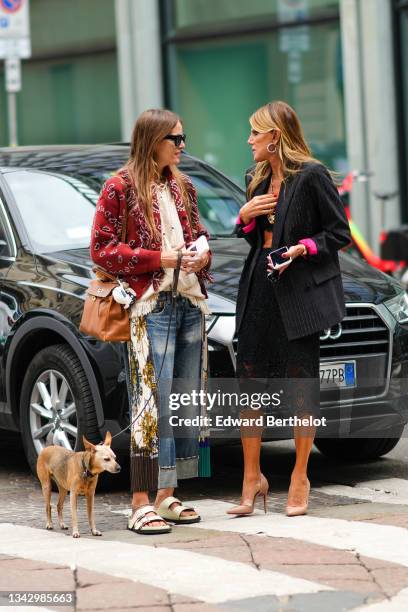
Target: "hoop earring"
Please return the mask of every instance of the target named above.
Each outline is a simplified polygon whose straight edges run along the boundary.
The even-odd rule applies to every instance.
[[[273,145],[273,143],[269,143],[266,148],[267,148],[267,151],[271,154],[276,154],[278,147],[277,149],[277,145]],[[271,146],[273,146],[273,150],[270,149]]]

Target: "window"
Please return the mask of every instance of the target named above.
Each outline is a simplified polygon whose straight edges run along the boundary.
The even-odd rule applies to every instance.
[[[110,160],[89,160],[88,164],[83,160],[79,166],[75,165],[75,171],[70,174],[49,171],[29,170],[16,170],[3,174],[13,193],[19,211],[34,249],[39,252],[46,253],[69,249],[89,248],[91,230],[95,208],[103,182],[114,174],[114,169],[123,164],[124,159],[115,159],[112,155]],[[180,170],[190,176],[197,189],[200,218],[212,237],[232,235],[240,208],[245,202],[245,195],[238,187],[214,170],[187,157],[183,156]]]
[[[231,236],[234,230],[240,207],[245,203],[245,197],[243,193],[229,182],[210,171],[204,171],[198,172],[193,170],[188,172],[197,190],[200,219],[212,237]]]
[[[63,175],[34,171],[16,171],[3,174],[12,191],[31,242],[36,250],[43,253],[76,248],[89,248],[90,234],[98,193],[79,180]]]
[[[340,31],[338,21],[334,22],[277,29],[268,33],[189,42],[175,42],[169,55],[170,85],[170,104],[183,118],[188,139],[188,152],[214,165],[242,185],[244,172],[253,162],[247,140],[249,133],[248,118],[255,109],[272,99],[283,99],[293,106],[299,115],[314,155],[333,169],[340,171],[346,170],[345,135]]]
[[[197,27],[201,29],[206,26],[221,26],[225,27],[243,22],[248,25],[257,24],[269,18],[282,22],[303,21],[309,18],[323,15],[326,10],[338,10],[339,0],[250,0],[207,0],[175,0],[174,5],[175,27],[179,30]]]
[[[402,202],[406,202],[408,194],[408,98],[408,5],[402,6],[399,16],[400,63],[401,69],[401,77],[397,81],[400,93],[400,112],[401,128],[400,133],[402,157],[401,162],[401,186],[403,193]],[[403,219],[406,223],[408,219],[408,208],[406,203],[402,210]]]

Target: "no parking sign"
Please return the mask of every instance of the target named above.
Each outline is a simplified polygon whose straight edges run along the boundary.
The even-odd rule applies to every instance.
[[[29,14],[29,0],[0,0],[0,58],[5,58],[15,57],[25,58],[30,57],[30,37]]]
[[[17,11],[21,8],[22,4],[22,0],[1,0],[0,4],[5,10],[10,12],[12,13]]]

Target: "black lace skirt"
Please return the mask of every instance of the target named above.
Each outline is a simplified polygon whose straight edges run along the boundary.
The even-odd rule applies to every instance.
[[[267,277],[267,256],[271,249],[266,247],[260,252],[252,278],[245,312],[238,337],[237,360],[237,373],[241,388],[254,388],[250,381],[263,379],[264,384],[273,384],[273,379],[286,380],[285,390],[287,397],[291,396],[290,406],[286,401],[286,409],[293,414],[304,412],[317,415],[320,389],[319,378],[319,360],[320,346],[319,333],[292,340],[287,338],[275,292],[279,281],[272,283]]]

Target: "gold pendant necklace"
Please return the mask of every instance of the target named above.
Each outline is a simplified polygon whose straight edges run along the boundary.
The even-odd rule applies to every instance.
[[[268,223],[269,222],[272,226],[275,222],[275,218],[276,216],[275,212],[267,214]],[[268,189],[268,193],[273,194],[273,180],[271,176],[271,179],[270,184]]]

